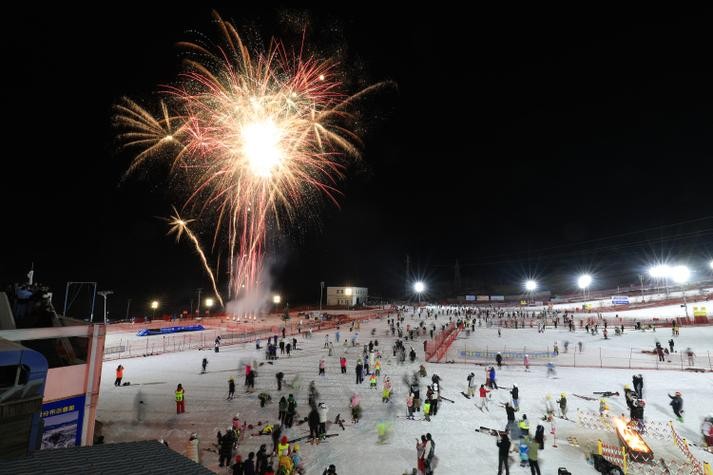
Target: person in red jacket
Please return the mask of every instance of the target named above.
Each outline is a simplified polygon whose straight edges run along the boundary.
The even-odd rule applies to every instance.
[[[341,357],[340,358],[340,362],[341,372],[342,374],[346,374],[346,369],[347,361],[345,357],[343,356]]]
[[[492,391],[485,388],[485,387],[482,383],[479,390],[479,393],[481,403],[480,406],[476,406],[481,410],[485,409],[489,410],[487,406],[488,399],[487,394]]]

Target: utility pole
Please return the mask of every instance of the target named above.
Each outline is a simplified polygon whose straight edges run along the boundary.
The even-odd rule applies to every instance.
[[[129,298],[127,302],[126,316],[126,320],[130,319],[129,318],[129,312],[131,300],[131,298]]]
[[[106,326],[107,322],[107,298],[108,296],[113,294],[114,292],[110,290],[106,290],[104,291],[98,291],[97,293],[103,297],[104,297],[104,323]]]
[[[461,279],[460,268],[458,259],[456,259],[454,269],[454,289],[455,293],[459,293],[460,292],[462,287],[461,283]]]
[[[405,264],[406,264],[405,271],[405,295],[409,295],[411,287],[410,282],[410,257],[407,253],[406,255],[406,259]]]
[[[320,285],[320,298],[319,307],[320,313],[322,310],[323,290],[324,288],[325,282],[321,280]]]
[[[196,312],[197,316],[200,316],[201,297],[202,288],[198,288],[197,290],[198,294],[198,299],[197,303]]]
[[[644,303],[645,302],[644,293],[643,274],[639,274],[640,283],[641,285],[641,289],[642,303]]]

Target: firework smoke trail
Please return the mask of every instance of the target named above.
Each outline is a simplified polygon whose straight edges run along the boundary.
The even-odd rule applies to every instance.
[[[168,220],[171,227],[168,234],[176,233],[176,242],[179,242],[180,238],[184,232],[192,240],[201,259],[204,267],[209,276],[216,296],[219,301],[221,306],[225,306],[217,287],[214,275],[207,261],[206,257],[198,240],[187,225],[194,220],[185,220],[180,217],[176,209],[174,207],[174,215]]]
[[[336,204],[337,181],[344,177],[345,157],[358,157],[359,138],[349,127],[356,120],[347,111],[357,100],[381,85],[372,86],[350,97],[340,92],[342,84],[336,79],[335,63],[288,52],[281,43],[272,40],[264,53],[253,56],[232,25],[213,12],[214,21],[222,35],[220,45],[207,41],[179,44],[187,53],[186,66],[177,83],[162,89],[168,108],[163,106],[161,119],[157,119],[128,99],[116,107],[115,124],[123,130],[120,138],[126,145],[142,148],[126,173],[131,173],[156,158],[170,159],[172,176],[184,174],[188,182],[188,196],[184,205],[194,208],[199,216],[210,213],[216,222],[213,244],[228,246],[231,296],[249,295],[260,286],[268,228],[310,212],[311,196],[322,195]],[[227,231],[227,238],[221,238],[222,231]]]

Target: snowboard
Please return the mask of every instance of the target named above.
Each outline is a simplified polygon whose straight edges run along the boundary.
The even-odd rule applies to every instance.
[[[506,432],[505,431],[501,431],[491,428],[483,426],[481,426],[477,429],[474,431],[479,432],[487,434],[493,436],[497,436],[502,434],[506,434]]]
[[[132,384],[129,382],[123,382],[121,386],[129,386]]]
[[[441,396],[439,396],[440,399],[448,401],[452,403],[454,403],[456,402],[448,398]]]

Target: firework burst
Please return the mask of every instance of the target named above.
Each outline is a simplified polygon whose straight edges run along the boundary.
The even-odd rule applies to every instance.
[[[273,40],[265,52],[253,56],[233,26],[214,12],[214,20],[221,34],[221,42],[179,43],[187,53],[185,68],[176,84],[162,88],[161,115],[158,119],[127,98],[116,106],[115,124],[121,129],[120,139],[126,147],[137,147],[139,151],[128,169],[128,175],[154,159],[170,161],[172,175],[182,173],[188,179],[188,195],[183,206],[193,208],[199,217],[209,213],[215,224],[214,245],[226,245],[229,257],[231,295],[253,291],[259,285],[268,228],[286,218],[290,220],[309,206],[308,196],[318,194],[336,202],[337,184],[344,174],[346,157],[359,157],[360,138],[350,128],[353,118],[348,111],[356,100],[383,84],[372,86],[352,96],[345,95],[335,73],[336,63],[303,56],[303,52],[291,53],[280,43]],[[171,222],[178,236],[185,230],[200,250],[199,242],[176,213]],[[210,268],[201,249],[202,260],[211,277]]]

